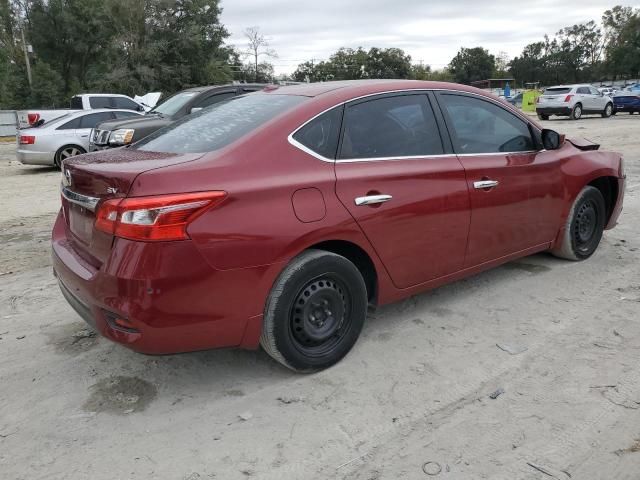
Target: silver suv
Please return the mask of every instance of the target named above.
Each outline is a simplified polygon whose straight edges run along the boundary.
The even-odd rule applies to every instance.
[[[567,85],[548,87],[538,99],[536,106],[536,113],[541,120],[547,120],[550,115],[567,116],[576,120],[582,117],[583,114],[599,114],[606,118],[611,116],[614,110],[613,102],[610,97],[600,92],[591,85],[582,84],[580,85]]]

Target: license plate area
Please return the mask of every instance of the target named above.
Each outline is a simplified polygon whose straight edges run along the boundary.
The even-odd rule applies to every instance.
[[[70,202],[68,206],[67,216],[70,230],[76,238],[86,245],[90,244],[92,240],[95,216],[93,212],[84,207]]]

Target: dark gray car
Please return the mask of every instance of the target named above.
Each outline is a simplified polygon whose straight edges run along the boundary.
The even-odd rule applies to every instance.
[[[172,123],[191,113],[195,112],[214,104],[239,95],[263,89],[266,84],[231,84],[227,85],[196,87],[178,92],[157,106],[142,117],[128,120],[119,120],[104,122],[100,124],[91,132],[89,149],[92,151],[118,147],[135,142],[143,138],[159,129]]]

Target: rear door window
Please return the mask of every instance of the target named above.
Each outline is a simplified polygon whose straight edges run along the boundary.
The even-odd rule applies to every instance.
[[[81,119],[82,118],[78,117],[74,119],[67,122],[63,124],[55,130],[67,130],[80,128],[80,121]]]
[[[345,107],[343,135],[339,159],[351,159],[422,156],[443,154],[444,150],[435,118],[426,95],[400,95],[369,100]]]
[[[82,129],[89,128],[95,128],[97,124],[110,120],[114,118],[113,112],[101,112],[85,115],[80,118],[80,127],[78,127]]]
[[[474,97],[452,94],[440,94],[437,99],[443,108],[456,153],[461,154],[500,153],[531,151],[535,150],[535,145],[528,124],[513,114],[491,102]]]
[[[309,122],[301,128],[293,135],[293,139],[311,151],[327,159],[335,159],[340,132],[340,126],[342,119],[343,106],[340,106],[322,114]]]
[[[588,87],[579,87],[577,90],[577,94],[590,94],[590,91]]]
[[[119,108],[124,109],[136,111],[141,110],[140,106],[132,100],[125,97],[113,97],[113,104],[115,108]]]
[[[89,97],[89,102],[92,109],[107,108],[112,108],[112,97],[100,96]]]

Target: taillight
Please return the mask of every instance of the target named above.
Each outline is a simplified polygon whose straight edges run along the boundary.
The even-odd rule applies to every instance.
[[[22,145],[31,145],[35,143],[36,136],[24,135],[20,135],[19,139],[19,143]]]
[[[165,195],[150,197],[138,197],[108,200],[99,205],[96,215],[95,228],[118,237],[143,241],[156,241],[183,240],[189,238],[186,229],[189,224],[206,210],[219,204],[227,194],[223,191]]]
[[[35,124],[40,118],[40,114],[38,113],[28,113],[27,116],[28,123],[31,125]]]
[[[570,94],[566,96],[564,100],[565,103],[570,102],[570,101],[573,96],[574,95]]]

